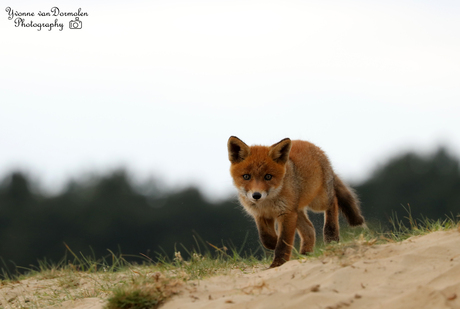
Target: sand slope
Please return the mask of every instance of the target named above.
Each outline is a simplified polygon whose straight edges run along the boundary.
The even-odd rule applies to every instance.
[[[377,246],[362,246],[346,249],[343,257],[326,257],[320,260],[302,262],[292,261],[279,268],[261,271],[254,274],[237,274],[230,276],[221,276],[198,282],[187,291],[174,298],[164,305],[162,309],[233,308],[344,308],[460,308],[460,234],[457,230],[447,232],[437,232],[421,237],[414,237],[403,242]]]
[[[404,308],[437,308],[460,308],[460,232],[455,230],[444,232],[437,232],[418,237],[413,237],[403,242],[383,245],[368,245],[364,243],[345,248],[341,254],[317,259],[289,262],[279,268],[266,270],[255,270],[249,273],[237,271],[230,275],[190,282],[184,285],[182,292],[167,302],[161,309],[189,309],[204,308],[215,309],[264,308],[325,308],[329,309],[344,308],[356,309],[389,308],[393,309]],[[6,286],[0,289],[2,306],[9,308],[13,303],[8,300],[18,289],[29,290],[30,294],[46,285],[48,280],[29,279],[17,284]],[[85,309],[103,309],[104,301],[88,294],[88,298],[64,302],[60,308]],[[82,284],[78,287],[84,291],[86,285]]]

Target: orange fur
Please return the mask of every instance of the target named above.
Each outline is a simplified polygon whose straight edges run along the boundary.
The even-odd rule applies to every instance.
[[[313,251],[315,240],[315,230],[305,211],[306,206],[315,212],[325,212],[324,237],[326,242],[339,240],[338,210],[340,209],[352,227],[365,223],[359,208],[359,202],[353,190],[346,186],[334,172],[325,153],[319,148],[311,143],[298,140],[292,141],[287,138],[271,146],[247,146],[243,141],[233,136],[228,139],[228,149],[229,159],[231,163],[230,172],[239,195],[239,199],[245,210],[254,217],[262,243],[266,248],[275,250],[275,257],[270,267],[277,267],[289,260],[294,241],[296,229],[301,237],[301,253],[305,254]],[[279,230],[275,229],[276,222]]]

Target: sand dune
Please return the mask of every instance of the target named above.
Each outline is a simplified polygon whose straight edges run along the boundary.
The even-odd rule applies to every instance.
[[[261,271],[253,274],[236,274],[229,276],[221,276],[198,282],[181,295],[177,296],[164,305],[162,309],[233,308],[345,308],[460,308],[460,234],[457,230],[446,232],[437,232],[424,236],[411,238],[403,242],[376,246],[361,246],[346,249],[342,257],[327,257],[317,260],[291,261],[279,268]]]
[[[244,273],[238,270],[229,275],[189,282],[183,286],[182,292],[163,305],[161,309],[230,309],[249,308],[253,309],[286,308],[325,308],[329,309],[348,308],[352,309],[363,308],[369,309],[376,308],[421,308],[460,308],[460,234],[458,230],[450,230],[411,238],[403,242],[380,245],[371,245],[364,243],[348,246],[337,254],[316,259],[294,260],[278,268],[265,270],[258,269]],[[3,295],[2,305],[9,309],[9,299],[20,289],[28,289],[31,296],[35,289],[45,286],[45,280],[27,279],[20,283],[6,286],[0,290]],[[98,298],[91,298],[88,294],[88,298],[64,302],[60,308],[85,309],[103,309],[104,301]],[[86,285],[82,284],[78,287],[84,291]]]

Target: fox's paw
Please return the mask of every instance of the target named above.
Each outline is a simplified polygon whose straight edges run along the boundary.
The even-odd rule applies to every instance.
[[[305,255],[308,256],[312,254],[313,254],[313,250],[309,249],[307,251],[307,249],[305,250],[301,250],[300,253],[301,255]]]
[[[282,265],[287,261],[283,260],[279,260],[275,259],[272,263],[269,268],[273,268],[278,267]]]

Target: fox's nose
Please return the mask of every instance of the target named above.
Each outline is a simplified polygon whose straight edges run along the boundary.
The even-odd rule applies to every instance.
[[[252,196],[253,198],[257,200],[261,198],[262,196],[262,194],[258,192],[254,192]]]

